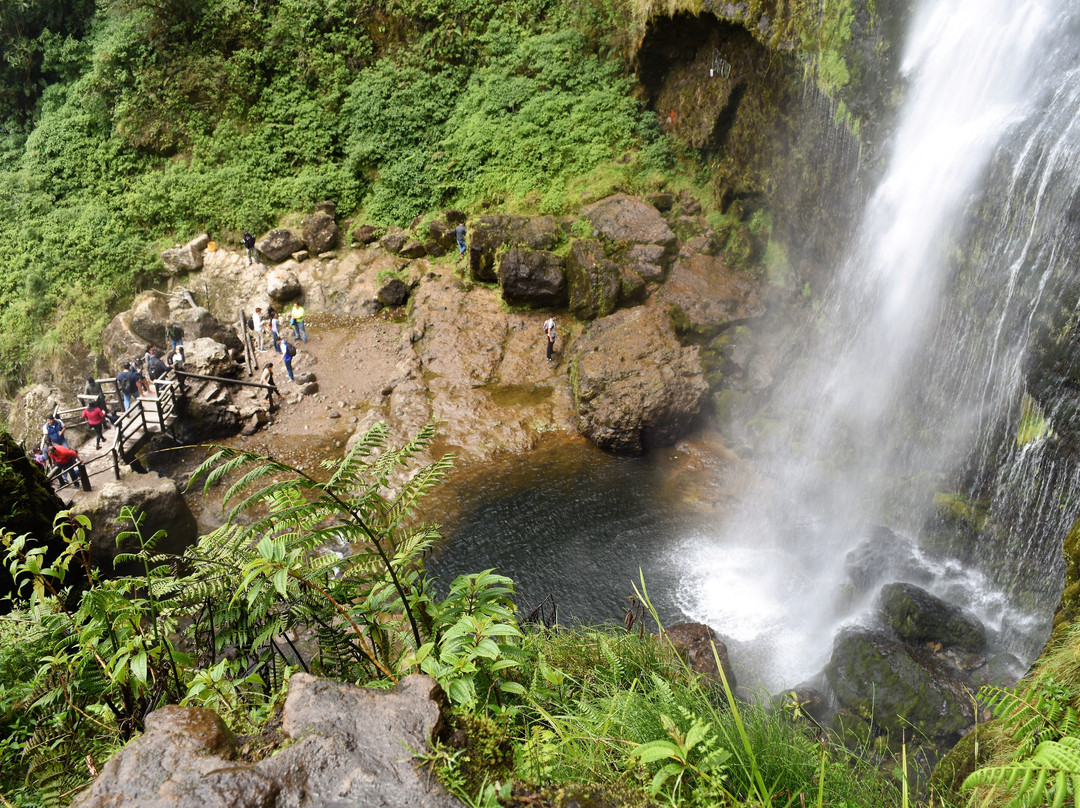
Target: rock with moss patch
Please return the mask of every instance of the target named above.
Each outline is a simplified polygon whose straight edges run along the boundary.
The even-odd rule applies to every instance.
[[[744,324],[765,314],[765,305],[758,292],[757,284],[745,274],[732,269],[721,257],[697,254],[677,262],[669,278],[658,293],[658,300],[670,307],[678,331],[712,336],[724,329]]]
[[[953,744],[974,722],[972,706],[965,683],[959,679],[954,670],[944,665],[927,649],[913,648],[879,631],[852,627],[843,630],[835,637],[832,655],[825,668],[825,674],[840,705],[858,715],[870,719],[878,730],[886,732],[898,744],[903,731],[914,729],[936,743]]]
[[[677,238],[656,207],[642,199],[624,194],[615,194],[583,209],[582,214],[592,225],[597,234],[617,245],[631,246],[636,244],[657,245],[667,250],[674,250]]]
[[[557,220],[550,216],[527,217],[523,216],[497,215],[481,217],[474,222],[470,232],[468,254],[470,271],[474,280],[486,282],[496,282],[496,256],[500,249],[510,247],[521,247],[533,250],[552,250],[562,237]]]
[[[879,609],[885,621],[900,638],[908,642],[920,642],[939,643],[943,646],[973,653],[981,652],[986,646],[986,632],[984,626],[970,613],[933,595],[920,587],[907,583],[892,583],[882,587],[879,599]]]
[[[593,319],[611,314],[617,306],[620,290],[620,269],[606,257],[602,244],[596,239],[581,239],[573,242],[566,260],[566,277],[569,306],[572,313],[580,319]]]

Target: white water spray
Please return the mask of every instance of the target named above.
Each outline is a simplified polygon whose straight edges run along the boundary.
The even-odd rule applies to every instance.
[[[836,628],[865,614],[876,592],[855,593],[845,564],[849,551],[867,539],[872,525],[887,525],[896,532],[879,534],[895,579],[910,579],[974,610],[1004,636],[1010,627],[1037,633],[1029,617],[1010,606],[1007,591],[972,568],[928,557],[914,543],[902,559],[896,554],[904,535],[916,535],[931,494],[980,439],[984,442],[1021,395],[1022,363],[1034,309],[1046,296],[1047,281],[1059,264],[1054,226],[1080,178],[1080,167],[1062,165],[1062,154],[1080,161],[1080,135],[1072,124],[1080,84],[1060,32],[1075,26],[1067,0],[923,0],[913,19],[902,64],[908,88],[884,177],[867,206],[854,249],[825,296],[822,314],[804,334],[800,368],[772,399],[783,439],[757,459],[763,478],[738,515],[711,536],[688,537],[680,553],[684,579],[679,601],[690,618],[708,623],[735,643],[735,657],[770,691],[795,685],[818,672],[830,654]],[[955,252],[966,242],[979,212],[993,237],[978,245],[978,305],[958,306]],[[988,200],[982,197],[989,176],[1010,173],[1010,199]],[[1064,195],[1049,192],[1063,183],[1074,183]]]

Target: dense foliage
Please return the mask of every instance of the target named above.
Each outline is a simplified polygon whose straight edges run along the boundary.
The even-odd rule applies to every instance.
[[[490,0],[275,0],[254,4],[232,0],[193,2],[6,0],[0,4],[0,24],[8,38],[0,75],[0,252],[0,379],[23,380],[36,363],[59,357],[73,341],[93,348],[109,316],[160,269],[157,251],[202,230],[230,240],[244,227],[259,233],[290,211],[307,210],[320,199],[333,199],[342,215],[360,214],[383,223],[406,223],[419,213],[450,204],[473,210],[504,203],[551,212],[565,209],[569,195],[593,186],[640,186],[670,163],[671,148],[633,95],[628,69],[618,49],[603,40],[625,21],[620,5],[608,0],[520,0],[509,4]]]

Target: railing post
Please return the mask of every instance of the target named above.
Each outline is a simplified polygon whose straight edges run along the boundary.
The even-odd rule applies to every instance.
[[[118,452],[115,445],[111,451],[113,463],[113,467],[115,479],[118,480],[120,479],[120,470],[119,463]]]
[[[84,462],[80,461],[78,463],[78,472],[81,485],[83,491],[88,492],[92,490],[92,489],[88,473]]]

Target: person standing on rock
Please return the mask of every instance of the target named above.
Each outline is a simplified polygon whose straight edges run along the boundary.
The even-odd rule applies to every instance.
[[[290,316],[295,335],[297,339],[305,343],[307,342],[306,332],[304,322],[305,310],[298,302],[293,304]]]
[[[547,339],[546,348],[546,358],[549,362],[553,361],[553,354],[556,337],[556,327],[555,316],[551,315],[548,320],[544,322],[544,331]]]
[[[106,419],[105,411],[95,402],[88,403],[81,416],[96,433],[96,438],[95,449],[99,449],[104,440],[103,425]]]
[[[455,229],[455,233],[459,254],[458,260],[460,260],[464,257],[466,250],[466,226],[464,222],[460,222]]]
[[[242,240],[243,245],[246,248],[249,266],[254,262],[261,264],[261,260],[258,257],[255,250],[256,238],[248,231],[244,229]]]
[[[183,345],[184,332],[181,326],[174,323],[169,323],[166,327],[166,336],[170,342],[170,350],[175,351],[177,347]]]
[[[258,352],[265,352],[263,329],[265,321],[261,307],[256,307],[251,319],[252,325],[252,330],[255,336],[256,342],[256,347]]]
[[[290,381],[295,381],[292,365],[293,358],[296,354],[296,350],[293,343],[288,342],[286,337],[282,337],[281,344],[283,363]]]
[[[53,444],[65,447],[69,447],[65,436],[66,426],[63,421],[52,414],[46,416],[46,421],[42,428],[42,433],[44,438]]]
[[[282,352],[281,345],[282,340],[280,326],[280,319],[278,313],[272,309],[270,311],[270,329],[274,350],[280,354]]]
[[[266,399],[269,413],[274,411],[273,397],[276,393],[280,398],[280,394],[276,387],[273,372],[273,366],[272,362],[266,362],[260,380],[262,384],[267,385],[266,394]]]

